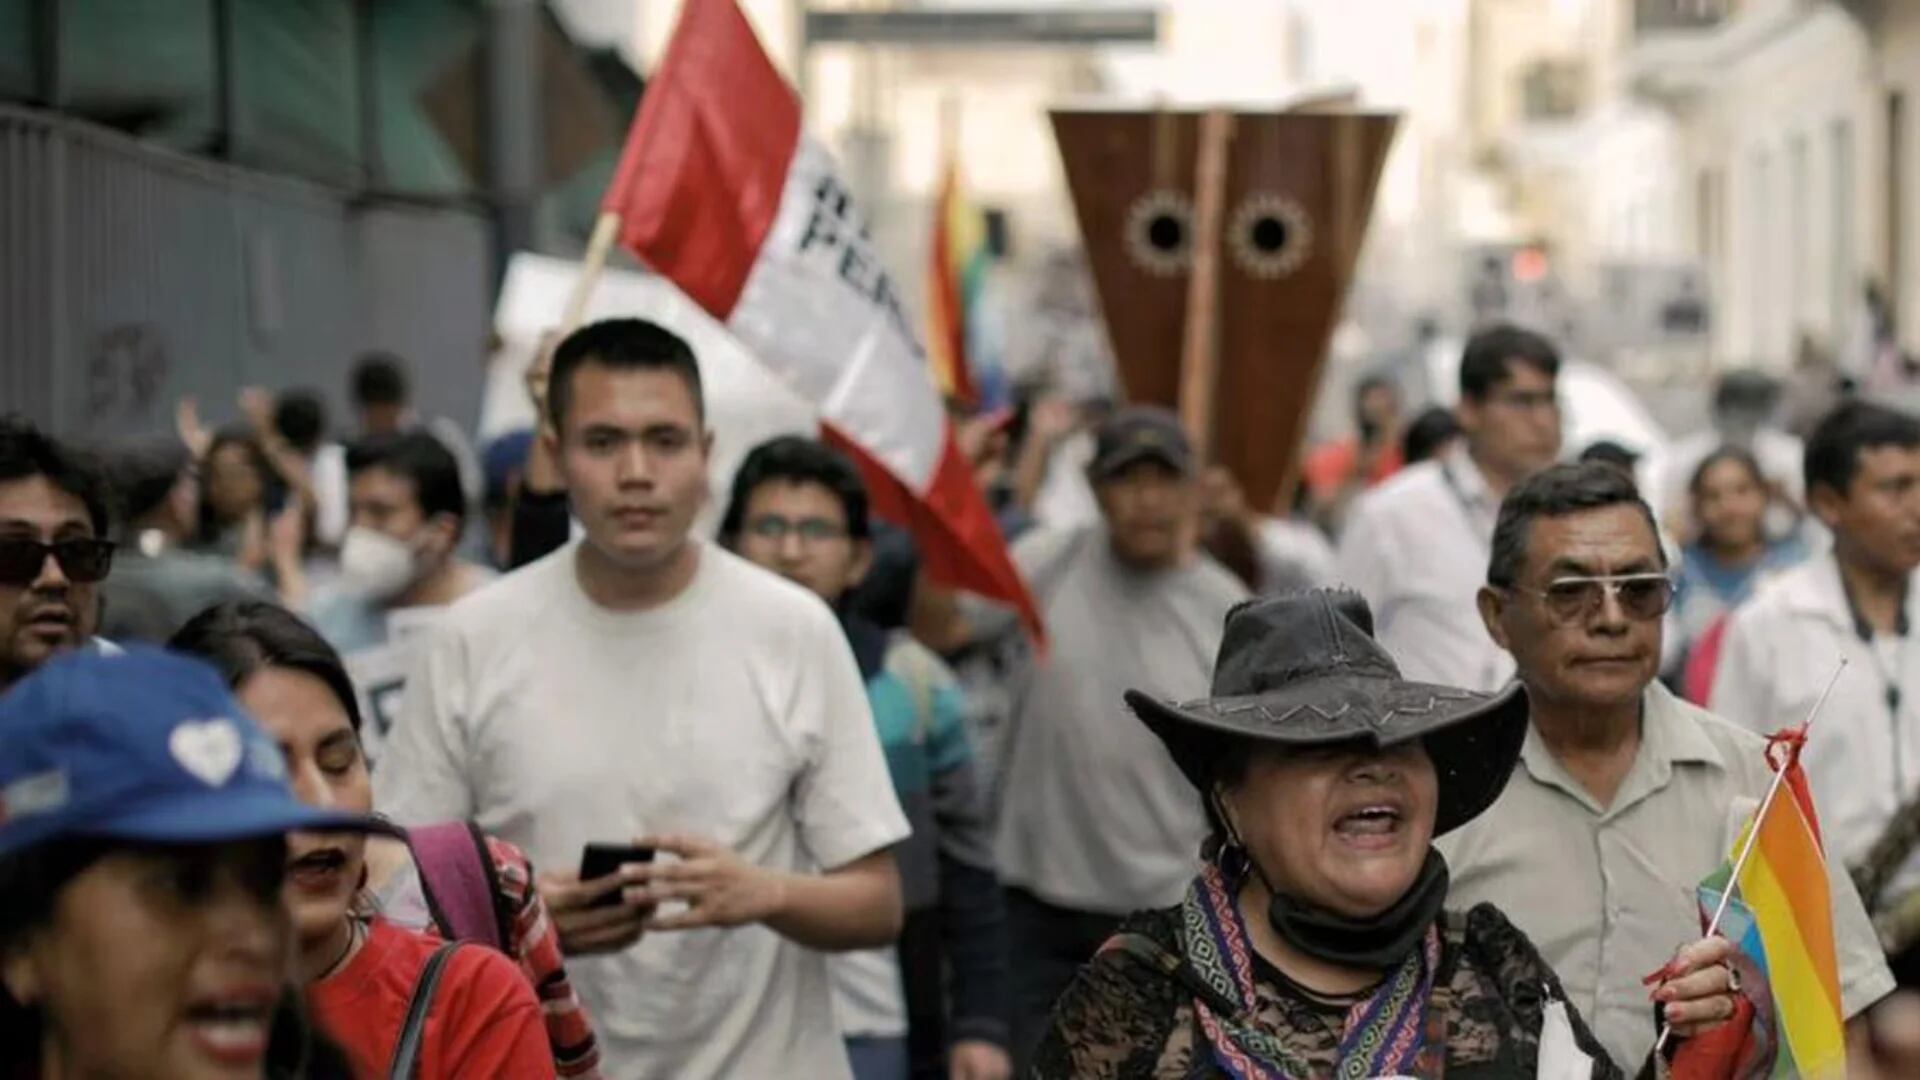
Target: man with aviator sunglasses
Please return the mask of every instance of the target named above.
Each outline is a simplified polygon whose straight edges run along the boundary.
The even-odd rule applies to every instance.
[[[1488,633],[1513,659],[1529,700],[1529,730],[1519,763],[1495,806],[1469,825],[1436,841],[1451,867],[1450,906],[1494,902],[1528,935],[1561,978],[1569,997],[1616,1061],[1643,1059],[1657,1038],[1659,1001],[1641,983],[1700,931],[1695,887],[1722,863],[1740,825],[1758,804],[1770,782],[1762,737],[1680,700],[1657,681],[1665,615],[1673,594],[1652,514],[1627,472],[1602,462],[1550,467],[1517,485],[1501,504],[1479,608]],[[1894,985],[1862,906],[1838,859],[1828,862],[1844,1013],[1854,1018]]]
[[[113,544],[103,538],[108,525],[106,484],[85,460],[22,420],[0,419],[0,636],[0,693],[56,655],[93,642],[99,619],[98,586],[111,569]]]

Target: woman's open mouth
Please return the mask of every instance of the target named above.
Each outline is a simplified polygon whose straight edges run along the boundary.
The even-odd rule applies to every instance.
[[[268,1044],[274,998],[268,993],[246,992],[230,996],[200,1001],[189,1007],[185,1015],[186,1026],[195,1045],[207,1056],[225,1065],[234,1066],[253,1066],[264,1058]]]
[[[1336,818],[1333,824],[1333,832],[1348,844],[1363,848],[1384,848],[1397,843],[1405,827],[1405,817],[1400,808],[1389,804],[1369,804],[1350,811]]]
[[[309,851],[289,861],[287,865],[287,881],[302,891],[318,893],[332,893],[340,887],[348,860],[346,852],[339,847],[324,847]]]

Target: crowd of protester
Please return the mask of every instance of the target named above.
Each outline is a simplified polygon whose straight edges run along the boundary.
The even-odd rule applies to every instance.
[[[1411,415],[1387,374],[1357,384],[1351,437],[1315,447],[1279,506],[1255,506],[1164,409],[1034,395],[1018,407],[954,420],[1047,632],[1042,648],[1007,607],[940,587],[921,570],[911,535],[873,516],[859,470],[821,439],[788,435],[757,446],[717,489],[699,358],[662,326],[618,318],[548,341],[526,380],[538,423],[474,449],[455,425],[415,413],[403,360],[369,354],[352,371],[353,431],[335,434],[318,393],[245,391],[237,427],[212,431],[186,400],[168,437],[77,446],[10,419],[0,435],[0,1075],[850,1077],[856,1080],[1349,1075],[1627,1075],[1751,1054],[1768,981],[1722,937],[1702,938],[1694,886],[1716,871],[1769,782],[1766,735],[1804,720],[1843,657],[1848,663],[1804,754],[1827,851],[1835,955],[1854,1075],[1920,1075],[1913,997],[1920,981],[1920,658],[1907,650],[1920,562],[1920,420],[1866,400],[1840,403],[1802,440],[1776,427],[1777,389],[1737,371],[1715,393],[1713,427],[1651,463],[1613,445],[1563,446],[1559,350],[1539,333],[1496,324],[1465,344],[1456,407]]]

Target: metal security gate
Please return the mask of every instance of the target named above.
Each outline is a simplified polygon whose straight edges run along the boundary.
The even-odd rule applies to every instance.
[[[377,346],[409,361],[421,410],[471,423],[477,413],[489,313],[489,227],[480,215],[461,209],[356,204],[345,191],[175,154],[68,118],[0,106],[0,412],[17,412],[70,437],[103,438],[169,428],[173,403],[182,393],[198,395],[211,421],[232,419],[234,394],[241,385],[312,388],[343,409],[346,373],[357,353]]]

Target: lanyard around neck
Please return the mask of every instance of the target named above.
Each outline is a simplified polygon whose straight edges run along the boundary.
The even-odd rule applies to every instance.
[[[1475,500],[1466,490],[1454,472],[1451,461],[1443,460],[1439,464],[1443,480],[1449,492],[1461,510],[1473,536],[1484,548],[1490,548],[1490,537],[1481,535],[1484,515],[1479,508],[1486,499]]]
[[[1909,637],[1910,625],[1907,610],[1907,591],[1904,583],[1895,619],[1894,634],[1899,642],[1897,659],[1893,669],[1889,671],[1880,651],[1875,645],[1875,631],[1861,609],[1843,571],[1840,576],[1843,594],[1846,600],[1855,632],[1865,647],[1869,657],[1885,687],[1885,700],[1890,717],[1897,719],[1902,699],[1901,672],[1903,665],[1897,661],[1903,659]]]

